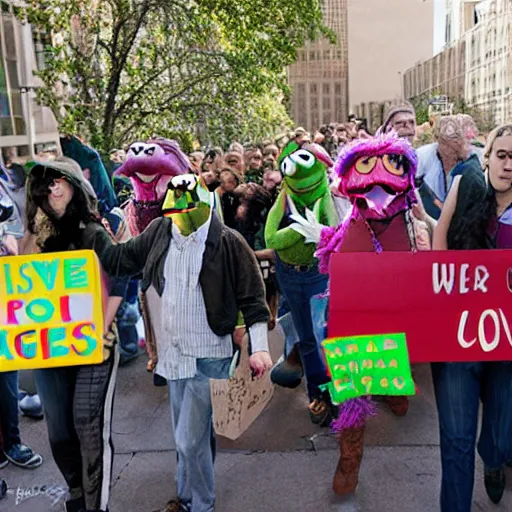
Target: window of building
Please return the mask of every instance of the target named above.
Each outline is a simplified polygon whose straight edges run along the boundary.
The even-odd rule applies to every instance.
[[[331,102],[330,97],[323,97],[322,102],[322,106],[323,110],[330,110],[331,106]]]
[[[46,33],[46,32],[33,29],[32,33],[36,58],[37,68],[40,71],[46,68],[46,63],[51,59],[52,54],[51,52],[52,42],[50,34]],[[299,57],[302,52],[299,52]]]
[[[335,106],[334,119],[338,122],[340,122],[342,118],[343,109],[342,98],[340,97],[336,97],[335,100]]]
[[[336,83],[335,86],[335,95],[341,95],[342,93],[342,87],[341,83]]]
[[[451,39],[451,17],[450,13],[447,13],[446,15],[445,32],[445,44],[446,44],[450,43]]]
[[[310,94],[312,95],[316,95],[317,93],[317,84],[310,84]]]
[[[5,8],[5,2],[2,2],[1,23],[2,30],[0,32],[3,47],[0,51],[0,135],[24,135],[26,132],[23,114],[21,93],[18,72],[18,64],[16,46],[15,20],[9,8]]]
[[[13,125],[11,115],[10,102],[7,85],[7,79],[3,62],[3,57],[1,54],[1,45],[0,48],[0,116],[0,136],[5,135],[13,135]]]
[[[315,53],[314,51],[310,51],[309,54],[309,60],[311,61],[315,61]]]
[[[330,84],[326,83],[324,83],[323,86],[323,94],[325,95],[329,95],[330,93]]]

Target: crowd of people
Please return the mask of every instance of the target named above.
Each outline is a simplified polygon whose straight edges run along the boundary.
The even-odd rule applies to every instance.
[[[469,115],[444,116],[433,122],[436,142],[413,149],[417,128],[414,107],[404,102],[391,106],[379,130],[371,135],[365,122],[351,118],[345,123],[332,123],[311,134],[301,127],[281,137],[256,144],[234,141],[226,148],[209,148],[184,155],[177,143],[157,137],[112,151],[106,167],[98,152],[73,135],[61,137],[61,151],[43,155],[23,168],[12,161],[0,175],[14,207],[4,205],[0,188],[0,220],[17,214],[26,229],[18,239],[1,231],[0,255],[94,249],[109,276],[104,338],[106,359],[101,365],[37,370],[34,374],[43,409],[29,412],[46,419],[53,456],[69,488],[68,512],[107,511],[112,455],[110,424],[117,366],[134,360],[146,344],[156,384],[170,386],[172,419],[178,454],[177,496],[162,509],[166,512],[210,512],[215,504],[213,469],[215,450],[209,378],[229,378],[233,369],[233,342],[239,347],[245,334],[250,338],[251,366],[256,377],[271,369],[272,382],[291,389],[306,381],[311,422],[326,427],[340,414],[322,385],[329,381],[322,354],[312,299],[328,292],[328,277],[317,260],[316,245],[297,221],[314,211],[320,226],[335,230],[354,209],[344,189],[350,151],[364,156],[364,141],[382,140],[404,152],[416,173],[407,206],[415,222],[424,223],[428,250],[512,248],[512,125],[501,126],[488,135],[485,149],[477,143],[478,129]],[[512,461],[512,362],[431,364],[439,417],[442,469],[441,512],[471,512],[479,402],[484,404],[478,449],[485,466],[485,487],[492,502],[499,503],[505,488],[504,465]],[[42,457],[21,442],[19,427],[19,396],[17,372],[0,373],[0,469],[9,463],[32,469],[42,464]],[[356,451],[354,441],[340,445],[340,462],[335,472],[334,491],[339,494],[354,492],[362,453],[362,437]],[[267,333],[279,323],[286,337],[283,355],[273,367],[268,351]],[[408,413],[408,398],[396,397],[387,403],[398,417]],[[371,218],[364,223],[372,235],[372,250],[383,250]],[[144,320],[144,334],[136,330],[141,314]],[[330,172],[339,158],[340,172]]]

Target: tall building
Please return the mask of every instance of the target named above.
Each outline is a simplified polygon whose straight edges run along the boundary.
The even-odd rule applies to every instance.
[[[314,42],[310,42],[297,52],[297,61],[289,67],[288,72],[289,83],[292,89],[290,112],[296,123],[311,131],[316,130],[320,125],[334,121],[346,121],[348,114],[348,70],[347,47],[347,0],[324,0],[323,5],[324,23],[337,34],[337,42],[333,45],[324,39]]]
[[[446,0],[445,25],[445,44],[449,45],[461,39],[464,33],[468,31],[478,23],[480,16],[478,5],[482,3],[481,0]]]
[[[353,112],[359,104],[379,103],[403,97],[401,73],[415,62],[432,57],[434,49],[434,0],[348,0],[347,24],[348,28],[349,104]]]
[[[35,91],[42,83],[33,74],[39,67],[44,66],[45,47],[49,42],[49,36],[34,32],[29,24],[21,22],[14,17],[11,2],[0,0],[0,160],[4,162],[9,160],[22,161],[31,158],[47,146],[55,146],[59,140],[58,127],[54,116],[49,108],[38,105],[35,100]]]
[[[452,99],[464,99],[466,103],[487,112],[490,119],[497,124],[512,121],[512,0],[497,0],[473,1],[453,0],[448,7],[453,10],[447,12],[447,33],[447,47],[433,58],[420,63],[407,70],[404,75],[404,83],[405,95],[410,99],[441,94],[447,95]]]
[[[322,124],[334,121],[347,121],[348,114],[361,111],[357,106],[393,100],[403,95],[401,72],[413,63],[431,56],[434,50],[434,7],[440,0],[324,0],[324,23],[337,34],[337,45],[332,45],[324,40],[308,44],[297,52],[297,62],[289,67],[289,82],[292,89],[292,95],[290,112],[295,121],[309,130],[315,130]]]

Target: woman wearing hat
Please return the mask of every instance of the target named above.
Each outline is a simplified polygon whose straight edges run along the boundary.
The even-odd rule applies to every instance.
[[[69,487],[70,499],[66,504],[67,512],[104,511],[108,510],[109,492],[113,454],[111,435],[111,424],[114,390],[119,354],[114,342],[116,337],[112,324],[126,288],[126,280],[112,280],[109,284],[109,297],[105,314],[105,361],[101,364],[36,370],[36,381],[47,422],[50,443],[54,459]],[[25,238],[25,252],[40,252],[45,253],[87,249],[92,249],[95,235],[105,228],[96,209],[96,197],[91,186],[84,177],[78,164],[69,158],[61,157],[49,162],[35,162],[31,167],[27,185],[27,232]]]

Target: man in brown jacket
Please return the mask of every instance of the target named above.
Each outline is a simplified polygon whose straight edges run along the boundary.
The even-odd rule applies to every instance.
[[[210,512],[214,510],[214,475],[211,442],[213,429],[209,379],[228,378],[236,365],[232,335],[241,312],[250,338],[251,357],[249,361],[255,377],[260,377],[273,364],[268,352],[267,331],[269,313],[265,300],[264,284],[254,254],[240,234],[224,226],[211,206],[211,196],[201,179],[191,173],[174,177],[170,183],[163,210],[164,217],[154,220],[142,234],[126,243],[117,246],[100,230],[90,231],[94,248],[108,272],[113,275],[134,275],[142,272],[142,290],[155,297],[151,313],[158,324],[157,346],[158,358],[156,373],[169,382],[173,425],[178,456],[177,499],[167,503],[164,512]]]

